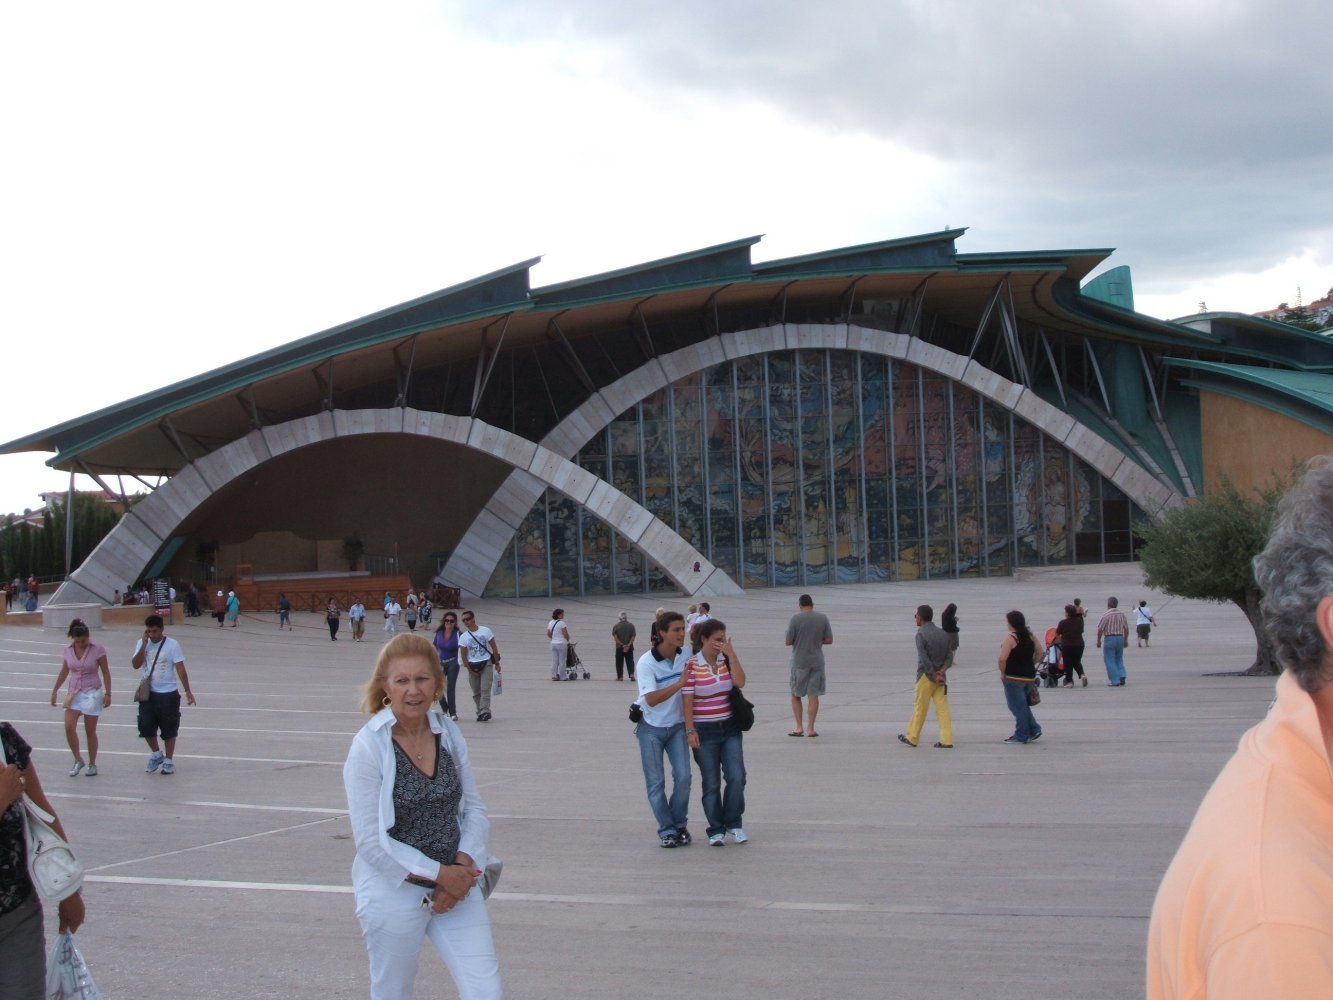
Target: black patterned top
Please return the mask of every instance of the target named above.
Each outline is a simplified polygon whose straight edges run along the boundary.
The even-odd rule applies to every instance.
[[[27,871],[25,827],[22,802],[16,800],[0,816],[0,914],[9,913],[24,903],[34,891]],[[0,723],[0,740],[3,744],[5,758],[8,763],[17,764],[21,771],[27,771],[31,748],[9,723]]]
[[[437,738],[435,775],[431,778],[417,768],[403,748],[395,741],[395,777],[393,795],[395,825],[387,831],[390,837],[418,850],[440,864],[452,864],[457,853],[461,835],[458,819],[458,810],[462,795],[461,783],[451,754],[445,752]]]

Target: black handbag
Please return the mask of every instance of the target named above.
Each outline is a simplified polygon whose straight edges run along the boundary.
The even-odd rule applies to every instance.
[[[752,727],[755,721],[754,706],[744,695],[740,688],[733,686],[729,693],[729,701],[733,718],[743,732],[748,732]]]

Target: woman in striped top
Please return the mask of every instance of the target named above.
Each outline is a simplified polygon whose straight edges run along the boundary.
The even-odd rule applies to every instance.
[[[720,619],[709,619],[697,626],[702,648],[686,662],[682,701],[688,743],[701,773],[703,807],[708,825],[707,832],[710,846],[724,846],[726,833],[730,833],[737,844],[745,843],[748,838],[742,827],[746,776],[743,752],[742,732],[732,716],[729,696],[732,688],[744,688],[746,681],[745,672],[726,633],[726,625]]]

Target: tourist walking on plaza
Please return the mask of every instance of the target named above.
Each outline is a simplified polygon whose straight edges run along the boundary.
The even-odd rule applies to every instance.
[[[947,696],[947,671],[952,666],[953,654],[948,634],[933,623],[933,608],[923,603],[915,612],[917,664],[913,711],[906,733],[897,734],[899,742],[914,748],[918,746],[921,733],[930,705],[934,705],[941,738],[934,744],[934,748],[953,749],[953,737],[951,717]]]
[[[1075,672],[1081,678],[1082,686],[1086,687],[1088,682],[1082,664],[1082,658],[1085,650],[1084,627],[1084,617],[1078,613],[1078,609],[1073,604],[1064,606],[1065,616],[1056,626],[1057,638],[1065,666],[1065,675],[1064,686],[1073,686],[1073,679]]]
[[[138,733],[147,743],[151,752],[145,769],[147,773],[156,772],[160,766],[162,775],[174,774],[174,748],[178,737],[181,715],[179,686],[183,684],[187,703],[191,706],[197,704],[189,682],[182,650],[175,638],[164,636],[164,618],[155,614],[146,617],[143,637],[137,641],[131,661],[132,667],[140,672],[141,678],[149,681],[148,700],[138,702]],[[165,746],[159,745],[159,734]]]
[[[940,619],[940,627],[948,639],[951,658],[956,658],[956,653],[959,647],[959,623],[956,604],[950,603],[942,611]]]
[[[326,623],[329,630],[331,641],[337,641],[337,636],[340,626],[341,611],[338,600],[331,596],[326,607]]]
[[[730,693],[733,688],[744,688],[746,681],[745,672],[726,633],[724,621],[711,617],[695,627],[702,648],[685,663],[685,683],[682,689],[682,711],[686,726],[687,741],[701,774],[703,808],[708,824],[709,845],[722,847],[729,832],[738,845],[749,840],[742,826],[745,803],[744,791],[746,780],[742,732],[730,708]]]
[[[1333,864],[1330,859],[1329,833],[1333,828],[1333,563],[1333,458],[1321,459],[1282,500],[1273,532],[1254,565],[1267,631],[1284,670],[1276,682],[1276,699],[1264,719],[1241,736],[1238,748],[1208,792],[1158,890],[1147,934],[1147,1000],[1192,1000],[1196,998],[1324,998],[1333,996],[1333,915]]]
[[[1107,611],[1102,615],[1097,627],[1096,638],[1098,648],[1102,648],[1105,665],[1108,677],[1108,686],[1125,686],[1127,678],[1124,662],[1124,651],[1129,633],[1129,627],[1125,616],[1118,608],[1118,599],[1113,596],[1107,599]]]
[[[437,652],[445,679],[445,689],[439,703],[443,713],[457,721],[456,683],[459,671],[459,632],[457,626],[457,614],[453,611],[445,611],[433,637],[433,644]]]
[[[98,721],[103,709],[111,704],[111,680],[106,648],[91,641],[88,625],[76,618],[70,624],[66,635],[72,640],[62,651],[62,664],[51,694],[50,704],[54,706],[62,683],[68,678],[68,689],[64,704],[64,726],[67,743],[75,759],[67,774],[76,777],[85,766],[79,743],[78,720],[83,717],[88,749],[87,776],[92,777],[98,775],[97,758],[99,744],[97,732]]]
[[[478,625],[472,612],[464,610],[461,614],[461,636],[459,642],[459,652],[460,666],[468,671],[467,675],[477,714],[477,722],[488,722],[492,720],[491,703],[494,672],[501,670],[498,646],[492,630],[485,626]]]
[[[390,596],[386,594],[385,615],[385,621],[384,628],[385,632],[392,636],[397,634],[399,630],[399,619],[402,613],[402,608],[400,604]]]
[[[1137,646],[1141,648],[1149,646],[1149,638],[1152,626],[1156,624],[1152,611],[1144,600],[1140,600],[1138,606],[1135,610],[1136,616],[1136,626]]]
[[[31,747],[8,722],[0,722],[0,853],[0,996],[9,1000],[42,1000],[46,997],[47,961],[42,904],[30,877],[28,867],[24,795],[53,818],[50,825],[61,838],[69,839],[44,791],[31,755]],[[81,892],[75,892],[58,903],[58,933],[76,932],[84,921],[85,909]]]
[[[686,847],[692,842],[687,823],[691,784],[690,756],[683,713],[685,624],[679,612],[665,612],[652,626],[650,650],[641,657],[632,675],[637,680],[638,696],[636,704],[642,715],[635,728],[649,804],[657,824],[657,831],[662,848]],[[665,788],[664,755],[672,770],[672,791],[668,798]]]
[[[788,735],[794,737],[817,737],[816,722],[820,698],[825,692],[825,659],[822,647],[833,643],[833,635],[828,616],[814,610],[813,600],[809,594],[802,594],[798,600],[798,612],[790,619],[785,636],[785,645],[791,648],[789,684],[795,727]],[[807,720],[803,730],[802,711],[802,698],[808,698]]]
[[[551,619],[546,627],[546,634],[550,643],[551,659],[551,681],[560,681],[565,668],[571,637],[567,624],[563,621],[564,613],[563,608],[555,608]]]
[[[237,627],[240,608],[240,601],[234,591],[229,591],[226,606],[227,618],[232,628]]]
[[[1015,732],[1002,742],[1009,744],[1024,744],[1037,740],[1044,733],[1031,710],[1031,698],[1037,691],[1035,666],[1044,653],[1044,646],[1027,625],[1024,615],[1015,609],[1005,614],[1008,631],[999,651],[998,664],[1007,706],[1015,720]]]
[[[348,614],[353,639],[356,643],[364,640],[366,610],[364,605],[358,597],[349,609]]]
[[[218,627],[223,628],[227,611],[227,600],[225,595],[220,589],[212,600],[212,614],[218,623]]]
[[[433,710],[445,684],[436,651],[425,637],[403,633],[382,646],[361,704],[370,719],[354,737],[342,772],[356,852],[352,867],[356,909],[369,955],[371,1000],[406,1000],[412,996],[421,948],[428,939],[443,959],[462,1000],[499,1000],[502,992],[497,956],[481,882],[488,859],[489,820],[471,768],[467,744],[457,725]]]
[[[617,681],[622,681],[626,671],[631,681],[636,679],[635,651],[634,646],[637,633],[634,625],[628,621],[628,613],[621,610],[618,621],[612,626],[611,632],[615,643],[615,668]]]
[[[285,625],[289,631],[293,628],[290,623],[290,611],[291,607],[290,602],[286,597],[285,593],[280,593],[277,604],[278,618],[279,616],[278,625],[280,631]]]

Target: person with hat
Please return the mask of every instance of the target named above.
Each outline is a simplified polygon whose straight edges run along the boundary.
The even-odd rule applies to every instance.
[[[615,661],[616,681],[623,681],[626,670],[631,681],[636,681],[634,644],[636,636],[636,628],[628,619],[628,613],[621,610],[618,621],[612,626],[611,630],[616,646]]]
[[[219,590],[213,599],[212,604],[212,615],[218,621],[218,626],[223,628],[227,610],[227,600],[223,591]]]

